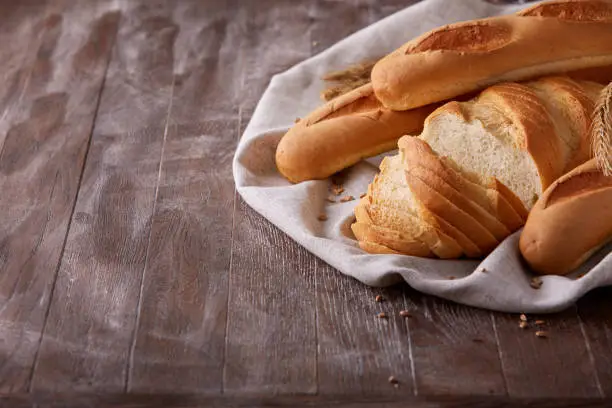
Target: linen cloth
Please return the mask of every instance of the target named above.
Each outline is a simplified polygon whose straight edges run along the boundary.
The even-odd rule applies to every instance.
[[[539,290],[530,285],[533,275],[524,264],[517,249],[520,230],[509,237],[483,260],[439,260],[397,255],[370,255],[360,249],[350,229],[354,207],[378,170],[381,156],[360,163],[347,170],[344,195],[354,195],[355,201],[328,203],[330,180],[302,182],[294,185],[285,180],[276,169],[274,158],[277,143],[297,117],[303,117],[322,104],[319,95],[324,86],[319,78],[327,72],[392,51],[407,41],[431,29],[449,23],[496,15],[513,13],[528,5],[494,5],[481,0],[425,0],[400,11],[348,37],[321,53],[272,78],[240,140],[233,162],[233,173],[237,190],[247,204],[308,250],[341,272],[372,286],[387,286],[403,279],[416,290],[463,304],[499,311],[522,313],[547,313],[565,309],[590,290],[596,287],[612,284],[612,246],[605,247],[596,254],[579,270],[568,276],[544,276]],[[317,219],[323,212],[329,217],[325,223]]]

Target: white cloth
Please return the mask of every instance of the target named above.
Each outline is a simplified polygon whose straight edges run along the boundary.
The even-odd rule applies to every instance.
[[[233,172],[237,190],[245,202],[305,248],[341,272],[371,286],[386,286],[403,279],[416,290],[468,305],[506,312],[542,313],[558,311],[567,307],[588,291],[596,287],[612,284],[612,265],[611,246],[604,248],[580,270],[567,277],[545,276],[540,290],[530,287],[531,274],[522,263],[517,244],[520,231],[507,238],[495,251],[482,261],[458,260],[437,260],[398,255],[370,255],[360,249],[349,227],[357,200],[344,203],[328,203],[325,199],[328,195],[329,181],[310,181],[292,185],[279,174],[275,166],[274,155],[277,143],[296,118],[304,116],[321,104],[319,94],[324,84],[318,79],[325,73],[392,50],[418,35],[438,26],[453,22],[515,12],[523,6],[507,6],[493,5],[480,0],[425,0],[390,16],[350,36],[321,53],[273,77],[240,141],[234,158]],[[347,194],[359,198],[378,170],[379,157],[359,163],[350,169],[344,186]],[[324,212],[330,217],[323,223],[316,218]],[[575,277],[586,271],[586,275],[579,279]]]

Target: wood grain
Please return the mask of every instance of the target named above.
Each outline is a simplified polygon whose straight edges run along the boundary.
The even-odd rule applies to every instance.
[[[20,43],[27,51],[14,50],[11,43],[5,50],[16,54],[6,60],[16,64],[18,72],[5,72],[7,80],[13,83],[2,97],[5,105],[1,123],[0,188],[3,193],[0,199],[0,252],[2,305],[0,313],[0,384],[3,391],[25,390],[29,387],[31,374],[57,269],[71,216],[110,50],[117,30],[118,15],[107,7],[84,6],[74,1],[54,1],[46,11],[29,1],[22,4],[32,14],[28,27],[19,25],[21,11],[7,14],[10,22],[1,25],[24,38],[16,39],[9,32],[3,41]],[[67,23],[77,17],[79,24]]]
[[[519,315],[495,313],[494,318],[499,340],[501,357],[509,395],[515,397],[554,397],[558,398],[601,397],[591,357],[582,332],[575,308],[571,308],[563,312],[551,315],[528,316],[529,327],[525,329],[519,328]],[[549,337],[536,337],[535,332],[539,330],[547,332]],[[543,324],[539,325],[534,322],[541,319]]]
[[[596,384],[600,387],[601,393],[607,397],[612,396],[612,317],[610,312],[612,309],[612,293],[611,288],[608,287],[595,290],[587,295],[578,302],[578,309],[581,328],[585,336],[595,370],[595,377]]]
[[[400,311],[405,309],[402,288],[397,287],[381,289],[371,288],[357,282],[326,265],[321,261],[317,261],[315,270],[317,282],[317,306],[319,393],[324,394],[397,395],[412,395],[415,391],[413,386],[414,382],[410,338],[408,334],[408,319],[399,315]],[[388,381],[391,375],[400,383],[396,387]],[[379,294],[384,300],[380,302],[375,301]],[[382,318],[378,316],[382,311],[388,317]]]
[[[414,316],[408,320],[418,395],[447,394],[445,395],[502,395],[507,392],[499,356],[497,341],[489,312],[479,309],[459,305],[406,289],[407,310]]]
[[[319,394],[355,393],[361,395],[412,395],[414,381],[410,356],[410,340],[405,319],[398,314],[405,307],[402,288],[374,289],[346,276],[316,258],[315,269],[317,292],[318,377]],[[343,38],[368,25],[372,21],[373,2],[362,0],[350,2],[339,2],[319,0],[314,9],[311,35],[313,53],[318,53]],[[388,380],[391,375],[399,381],[397,389]],[[375,302],[376,295],[382,295],[384,302]],[[388,318],[377,317],[380,312],[386,313]],[[362,192],[346,192],[357,197]]]
[[[138,329],[128,390],[142,392],[221,392],[222,388],[228,289],[234,193],[231,165],[239,130],[238,112],[236,100],[240,84],[235,78],[237,69],[235,55],[240,52],[241,26],[243,22],[236,19],[233,5],[221,0],[212,2],[184,1],[177,5],[173,13],[181,28],[175,42],[175,85],[167,135],[161,166],[159,189],[152,224]]]
[[[134,330],[136,309],[145,261],[167,114],[172,90],[173,44],[178,28],[172,18],[171,7],[163,2],[145,0],[120,2],[123,17],[106,78],[88,157],[61,265],[33,380],[34,390],[125,390],[128,357]],[[75,1],[86,10],[92,9],[87,2]],[[86,53],[84,61],[90,60]]]
[[[153,408],[238,407],[321,407],[356,408],[397,408],[401,407],[422,408],[485,408],[527,407],[540,408],[556,408],[609,407],[612,403],[612,399],[564,399],[542,398],[522,399],[493,396],[469,396],[465,395],[449,396],[420,396],[394,395],[370,397],[359,395],[305,396],[270,396],[252,395],[244,397],[184,394],[78,394],[41,394],[37,393],[33,395],[21,394],[0,397],[0,407],[15,408],[58,408],[106,407],[121,408]]]
[[[230,278],[230,290],[224,376],[224,392],[229,393],[263,391],[270,394],[281,393],[314,393],[316,389],[316,343],[313,256],[248,207],[242,200],[237,200],[235,213]],[[271,75],[283,70],[310,55],[310,10],[312,2],[304,0],[285,2],[267,0],[244,3],[243,16],[247,17],[242,52],[239,57],[243,67],[240,109],[240,123],[241,131],[250,119],[249,115]]]

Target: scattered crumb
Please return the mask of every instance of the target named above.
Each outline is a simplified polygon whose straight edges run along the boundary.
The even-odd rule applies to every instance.
[[[362,195],[361,193],[359,197],[361,198],[364,198],[367,194],[368,193],[362,193]]]
[[[526,322],[527,320],[527,316],[525,314],[521,314],[520,316],[520,320]]]
[[[298,123],[301,121],[301,117],[300,119],[299,117],[295,119],[294,122],[295,123],[297,124]]]
[[[457,278],[454,276],[450,276],[446,279],[450,280],[454,280]]]
[[[379,312],[377,316],[382,319],[387,318],[387,317],[386,313],[382,312]]]
[[[528,323],[525,321],[520,321],[519,323],[519,327],[522,329],[524,329],[528,327]]]
[[[319,44],[318,41],[313,41],[312,44],[313,47],[315,47]]]
[[[394,385],[393,383],[394,388],[399,388],[399,383],[395,383]]]
[[[327,197],[326,200],[327,201],[331,203],[336,203],[335,197],[331,195]]]
[[[384,299],[381,295],[377,295],[375,298],[375,301],[378,302],[382,302]]]
[[[543,320],[536,320],[535,323],[537,325],[541,325],[545,324],[545,321]]]
[[[340,199],[340,202],[348,202],[354,200],[354,197],[352,196],[345,196]]]
[[[399,382],[394,376],[390,376],[388,379],[388,382],[392,384],[396,384],[395,385],[399,384]]]
[[[542,281],[541,278],[537,277],[535,277],[531,279],[530,286],[535,289],[539,289],[542,285]]]
[[[402,317],[412,317],[411,313],[410,312],[406,310],[403,310],[399,312],[399,315]]]
[[[482,268],[481,271],[482,273],[486,273],[489,271],[485,268]]]
[[[331,188],[332,193],[337,196],[343,193],[344,192],[344,188],[342,186],[334,184]]]
[[[548,333],[545,331],[544,331],[539,330],[538,332],[537,330],[535,334],[537,337],[544,338],[548,337]]]
[[[323,214],[321,214],[316,218],[320,221],[324,221],[328,220],[328,219],[327,215]]]

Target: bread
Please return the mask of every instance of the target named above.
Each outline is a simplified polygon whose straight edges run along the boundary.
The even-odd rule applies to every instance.
[[[421,132],[424,120],[437,106],[428,106],[407,112],[395,112],[384,107],[374,96],[371,84],[367,84],[329,102],[302,119],[283,136],[276,150],[276,165],[281,174],[290,181],[296,183],[306,180],[323,179],[361,160],[396,148],[397,140],[403,135]]]
[[[576,269],[597,250],[612,239],[612,177],[605,177],[597,166],[594,158],[559,178],[547,189],[532,209],[520,237],[519,246],[522,255],[530,267],[537,273],[564,275]]]
[[[594,106],[593,100],[602,86],[594,83],[574,81],[566,77],[547,77],[525,83],[503,83],[490,87],[471,100],[460,102],[450,102],[438,108],[427,117],[421,136],[403,136],[398,143],[398,155],[385,158],[381,166],[381,173],[376,176],[360,206],[367,211],[368,217],[356,213],[357,223],[391,228],[407,240],[420,238],[414,231],[413,225],[426,226],[431,235],[437,232],[453,240],[461,250],[460,256],[479,257],[487,254],[510,234],[523,226],[532,207],[544,190],[563,174],[570,165],[585,163],[591,156],[588,148],[590,119]],[[391,249],[404,254],[419,256],[396,247]],[[370,236],[370,243],[386,244]],[[430,241],[419,239],[427,244],[434,256]]]
[[[460,95],[476,91],[496,83],[512,81],[523,81],[543,76],[581,70],[588,76],[589,69],[605,68],[612,65],[612,2],[607,0],[561,0],[538,4],[515,15],[502,16],[452,24],[435,29],[405,44],[376,63],[372,70],[371,78],[375,94],[385,107],[395,110],[406,110],[450,99]]]

